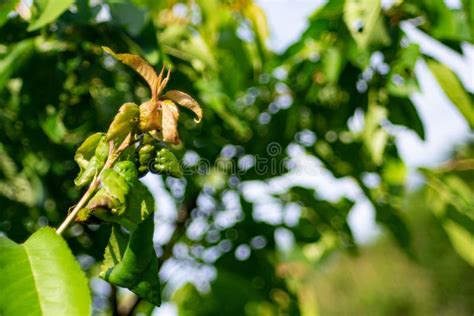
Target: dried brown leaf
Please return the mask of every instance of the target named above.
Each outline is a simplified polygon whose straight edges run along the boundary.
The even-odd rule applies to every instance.
[[[178,144],[179,142],[178,130],[177,127],[178,123],[179,113],[177,105],[173,102],[169,100],[165,100],[161,102],[162,108],[162,130],[163,140],[174,144]]]
[[[194,112],[197,117],[195,120],[197,123],[201,121],[202,117],[202,110],[200,106],[196,100],[195,100],[189,95],[183,92],[175,90],[170,90],[164,94],[164,97],[180,105],[189,109]]]
[[[108,53],[116,59],[129,66],[145,79],[149,86],[151,90],[152,94],[152,99],[156,100],[158,96],[157,93],[157,89],[160,83],[160,79],[151,65],[139,56],[131,54],[118,54],[112,51],[110,48],[103,46],[103,50]]]

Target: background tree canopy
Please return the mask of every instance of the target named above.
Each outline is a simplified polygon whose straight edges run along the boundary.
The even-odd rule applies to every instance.
[[[453,9],[440,0],[399,0],[383,6],[379,0],[331,0],[313,12],[301,37],[280,55],[267,48],[269,33],[264,12],[253,0],[230,0],[160,1],[146,0],[62,1],[40,0],[29,3],[7,0],[0,3],[0,232],[19,243],[43,226],[57,227],[81,195],[72,182],[78,171],[73,159],[77,147],[93,132],[104,131],[123,102],[141,103],[151,98],[142,79],[102,51],[101,46],[142,56],[158,70],[164,64],[172,69],[170,89],[182,90],[197,98],[205,114],[200,125],[193,123],[193,112],[184,110],[179,127],[182,143],[172,148],[184,166],[185,178],[150,175],[143,179],[154,195],[157,203],[155,242],[163,300],[175,303],[181,315],[306,315],[347,313],[353,310],[363,314],[457,314],[474,312],[472,279],[474,262],[474,168],[472,144],[456,149],[450,161],[436,169],[420,171],[426,181],[416,194],[406,192],[407,169],[397,150],[393,128],[401,125],[425,139],[424,125],[410,97],[419,90],[414,70],[417,63],[426,63],[442,89],[472,129],[474,125],[473,95],[451,69],[406,37],[407,28],[416,28],[452,51],[462,53],[474,42],[474,3],[465,0]],[[76,224],[63,235],[90,280],[95,314],[151,313],[154,306],[97,279],[111,227]],[[347,220],[356,200],[349,194],[330,200],[300,178],[314,171],[356,184],[358,194],[375,208],[377,222],[392,236],[369,249],[356,243]],[[262,187],[267,188],[268,195],[255,194]],[[345,277],[350,268],[356,275]]]

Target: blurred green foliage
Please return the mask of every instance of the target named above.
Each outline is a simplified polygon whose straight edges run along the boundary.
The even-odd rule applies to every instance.
[[[169,88],[188,91],[203,107],[204,117],[200,125],[196,125],[189,110],[180,123],[181,144],[174,147],[179,158],[198,157],[207,164],[193,166],[195,172],[185,174],[185,181],[163,176],[165,187],[173,198],[177,210],[170,241],[157,246],[159,268],[185,261],[199,267],[214,267],[217,274],[209,293],[200,293],[188,284],[172,295],[167,278],[161,278],[166,300],[174,299],[183,315],[314,315],[318,309],[305,290],[312,283],[292,268],[310,269],[336,250],[343,249],[358,252],[346,219],[354,202],[348,196],[336,201],[327,200],[315,190],[296,186],[274,196],[272,201],[279,205],[299,205],[301,215],[296,225],[263,221],[255,217],[258,201],[248,201],[240,184],[255,180],[263,183],[290,172],[288,147],[297,144],[335,177],[352,179],[375,208],[377,221],[389,230],[406,253],[416,257],[417,227],[410,229],[406,222],[405,180],[407,172],[389,128],[393,124],[407,127],[425,139],[423,124],[409,96],[418,90],[414,70],[417,60],[426,59],[450,99],[472,126],[472,96],[446,66],[424,55],[415,44],[408,44],[400,23],[416,23],[419,29],[456,51],[461,51],[462,41],[474,42],[472,4],[466,0],[459,9],[448,8],[442,0],[397,1],[386,9],[377,1],[333,0],[315,11],[300,39],[279,56],[267,48],[268,30],[263,11],[251,0],[219,0],[173,1],[119,0],[60,2],[38,0],[30,7],[7,0],[0,7],[0,230],[13,240],[21,242],[43,225],[57,226],[81,195],[73,181],[78,172],[73,159],[76,148],[92,133],[105,130],[122,104],[128,102],[141,103],[149,98],[145,84],[127,68],[102,53],[101,46],[141,55],[158,70],[164,63],[173,69]],[[442,222],[456,250],[472,265],[473,205],[471,162],[469,171],[425,171],[434,197],[444,199],[432,210]],[[77,224],[65,235],[75,255],[91,259],[82,267],[95,278],[111,229]],[[273,237],[280,232],[286,232],[295,238],[295,246],[290,255],[281,252]],[[116,312],[114,293],[102,301],[96,292],[95,313]],[[243,162],[257,158],[285,168],[246,166]],[[237,220],[223,226],[217,219],[230,210],[237,210]],[[205,230],[197,238],[188,232],[197,221],[204,223]],[[177,249],[184,246],[198,250],[180,258]],[[358,117],[363,121],[359,129],[350,128],[350,121]],[[368,185],[364,179],[369,174],[379,179],[375,185]],[[417,268],[408,267],[394,273],[416,274]],[[205,258],[206,251],[220,254],[213,260]],[[422,279],[419,290],[427,290],[430,285]],[[269,150],[275,142],[280,147],[275,153]],[[421,306],[412,313],[431,310]],[[240,251],[245,255],[243,260],[234,254]],[[310,135],[313,141],[305,141],[304,135]],[[233,207],[229,196],[237,197]],[[427,293],[421,300],[431,300]],[[229,171],[228,164],[238,167]]]
[[[430,188],[424,188],[408,197],[408,222],[413,234],[413,245],[417,260],[409,260],[391,241],[384,237],[372,245],[365,246],[358,257],[339,254],[334,256],[315,270],[313,293],[314,299],[318,301],[321,315],[330,315],[369,314],[374,315],[458,315],[469,314],[474,308],[472,298],[474,294],[474,284],[468,281],[474,279],[474,269],[455,252],[446,233],[443,229],[442,224],[431,211],[430,206],[434,204],[429,202],[430,196],[425,193]]]

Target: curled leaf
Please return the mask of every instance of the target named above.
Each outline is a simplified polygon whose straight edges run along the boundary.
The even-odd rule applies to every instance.
[[[109,146],[105,140],[105,137],[103,133],[95,133],[86,139],[77,150],[74,159],[80,167],[80,171],[74,182],[77,187],[82,187],[90,183],[94,177],[103,166],[107,158]]]
[[[152,92],[152,99],[156,100],[158,96],[156,95],[158,86],[159,86],[161,80],[160,79],[151,65],[148,64],[145,60],[140,57],[136,55],[130,54],[118,54],[112,51],[110,48],[103,46],[103,50],[108,53],[116,59],[129,66],[145,79],[149,86]]]
[[[144,174],[149,171],[149,164],[150,162],[154,157],[156,153],[156,147],[153,145],[149,144],[145,144],[139,148],[137,160],[138,160],[139,167],[138,167],[140,174]]]
[[[140,105],[140,111],[139,128],[142,133],[145,133],[154,130],[160,130],[162,126],[161,124],[162,118],[162,114],[159,108],[159,101],[150,100],[145,102]]]
[[[150,166],[150,171],[154,172],[167,174],[172,176],[178,178],[182,177],[183,175],[180,164],[178,160],[174,154],[166,148],[162,148],[159,152],[157,152],[156,156],[153,162]]]
[[[189,95],[183,92],[175,90],[170,90],[164,94],[165,97],[170,100],[193,111],[197,117],[195,120],[198,124],[201,121],[202,117],[202,110],[200,106],[197,101],[196,101]]]
[[[76,220],[80,222],[88,222],[92,216],[105,222],[121,224],[128,229],[132,230],[155,210],[152,196],[144,185],[138,181],[138,172],[133,162],[129,161],[123,161],[115,164],[114,168],[104,170],[101,175],[101,187],[88,203],[85,208],[80,211]]]
[[[161,304],[161,289],[160,282],[158,278],[158,261],[153,246],[153,234],[154,226],[153,217],[151,215],[131,233],[129,237],[116,226],[113,227],[111,236],[104,255],[104,263],[100,276],[111,283],[122,287],[126,287],[139,296],[158,306]]]
[[[177,107],[175,103],[169,100],[163,100],[162,103],[162,130],[163,140],[170,143],[175,144],[179,144],[179,139],[177,127],[179,116],[179,112]]]
[[[107,130],[106,139],[108,141],[113,140],[117,142],[121,142],[130,132],[134,132],[137,128],[139,122],[140,112],[139,106],[133,103],[126,103],[121,106],[118,112],[110,126],[108,132]]]
[[[175,90],[168,91],[161,100],[158,99],[169,81],[170,71],[164,76],[165,68],[163,68],[158,76],[153,68],[144,60],[138,56],[131,54],[117,54],[107,47],[103,47],[104,50],[118,60],[130,66],[146,80],[152,92],[152,99],[139,105],[138,125],[138,129],[140,133],[152,132],[161,134],[164,141],[175,144],[179,143],[177,124],[179,116],[179,112],[176,103],[177,103],[189,109],[195,113],[196,117],[195,121],[200,122],[202,118],[202,110],[199,104],[190,96],[183,92]],[[130,103],[122,106],[107,134],[107,139],[120,138],[126,135],[135,129],[136,113],[136,106]]]

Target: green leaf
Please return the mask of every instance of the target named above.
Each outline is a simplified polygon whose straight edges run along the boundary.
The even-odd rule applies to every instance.
[[[0,5],[0,27],[7,21],[8,15],[10,12],[14,10],[19,0],[5,0],[7,1],[2,1],[2,3]]]
[[[423,124],[414,105],[409,98],[391,96],[388,106],[389,111],[388,118],[392,123],[406,126],[416,132],[419,137],[423,140],[425,139],[425,133]]]
[[[124,103],[120,108],[109,128],[106,135],[106,141],[112,140],[116,143],[121,143],[129,133],[135,132],[138,126],[140,115],[140,111],[139,106],[133,103]]]
[[[428,65],[441,87],[451,101],[458,109],[461,112],[468,122],[471,128],[474,128],[474,106],[472,98],[464,89],[462,85],[455,74],[446,66],[442,64],[432,60],[428,61]]]
[[[108,155],[109,146],[105,140],[105,137],[103,133],[95,133],[86,139],[77,150],[74,159],[80,167],[80,171],[74,182],[77,187],[82,187],[90,183],[94,177],[97,174],[104,164]]]
[[[444,41],[469,41],[470,37],[469,24],[469,19],[462,10],[451,10],[445,1],[422,0],[420,4],[421,13],[426,20],[429,21],[427,26],[430,32],[430,35],[436,39]]]
[[[127,0],[109,0],[105,2],[107,2],[110,8],[110,13],[112,17],[112,23],[117,24],[122,27],[126,29],[131,35],[135,36],[139,35],[147,21],[147,10],[139,8]]]
[[[34,31],[52,22],[58,18],[62,14],[74,3],[74,0],[63,0],[59,1],[51,0],[45,0],[47,1],[41,11],[38,18],[29,25],[28,31]]]
[[[91,300],[87,280],[64,240],[51,228],[42,228],[36,232],[23,244],[17,244],[5,237],[0,237],[0,283],[2,287],[2,293],[0,297],[0,314],[4,316],[21,315],[91,315]]]
[[[452,244],[457,253],[472,266],[474,266],[474,233],[468,230],[464,227],[451,220],[444,220],[443,225],[444,228],[447,233]]]
[[[153,233],[154,227],[153,216],[150,216],[131,233],[130,238],[126,247],[127,237],[125,233],[121,231],[117,225],[113,227],[112,234],[106,249],[104,256],[104,264],[102,268],[101,277],[113,284],[122,287],[126,287],[139,296],[147,300],[156,305],[161,305],[161,289],[160,282],[158,278],[158,261],[153,246]]]
[[[157,154],[151,167],[152,167],[151,171],[154,172],[167,174],[179,178],[183,176],[180,164],[178,160],[172,152],[165,148],[162,148]]]
[[[331,84],[336,84],[338,81],[345,62],[343,54],[340,48],[334,47],[329,47],[322,57],[323,70],[327,80]]]
[[[396,186],[404,186],[407,176],[407,169],[405,165],[402,160],[390,158],[385,160],[385,162],[382,168],[381,176],[385,183],[389,185]]]
[[[78,215],[78,221],[87,221],[92,215],[106,222],[121,224],[129,230],[133,230],[147,217],[154,212],[154,201],[148,190],[138,179],[138,172],[133,162],[129,161],[123,161],[116,164],[113,169],[106,169],[101,174],[101,186],[98,192],[93,196],[84,209],[82,209]]]
[[[41,122],[41,126],[43,130],[52,142],[57,143],[61,143],[64,139],[68,132],[66,128],[62,119],[62,115],[59,112],[55,111],[49,115],[46,119]]]
[[[470,34],[471,42],[474,42],[474,3],[470,0],[463,0],[463,8],[468,21],[469,29]]]
[[[362,135],[365,147],[371,158],[373,162],[377,165],[381,165],[383,161],[383,156],[388,139],[388,134],[380,125],[381,121],[387,117],[387,111],[384,107],[374,104],[370,104],[368,111],[365,118],[365,127]]]
[[[399,50],[396,60],[390,65],[391,70],[388,77],[389,77],[387,85],[388,92],[392,95],[402,98],[408,98],[414,93],[418,91],[418,85],[415,74],[415,66],[419,56],[420,56],[420,50],[418,46],[419,45],[412,44]]]
[[[13,46],[4,58],[0,60],[0,92],[2,91],[5,85],[10,78],[26,61],[30,56],[33,51],[34,47],[34,39],[28,39],[19,42]]]
[[[255,33],[257,46],[262,59],[263,61],[266,56],[267,50],[267,42],[269,38],[270,32],[268,26],[266,15],[263,9],[253,1],[250,1],[244,9],[243,12],[252,25],[253,32]]]
[[[386,33],[385,26],[379,22],[381,9],[381,4],[380,0],[346,0],[344,7],[344,20],[351,34],[360,48],[365,49],[373,39],[377,39],[380,42],[385,42],[389,39]]]
[[[385,225],[390,231],[397,241],[401,247],[410,253],[411,241],[411,235],[406,223],[402,217],[400,211],[391,205],[384,203],[376,203],[374,205],[376,209],[376,220],[381,223]]]
[[[452,173],[434,172],[423,168],[422,172],[427,178],[430,190],[427,192],[430,194],[429,199],[432,204],[431,210],[441,223],[457,253],[470,264],[474,267],[474,196],[472,186],[470,182],[471,178],[467,172],[464,177]]]

